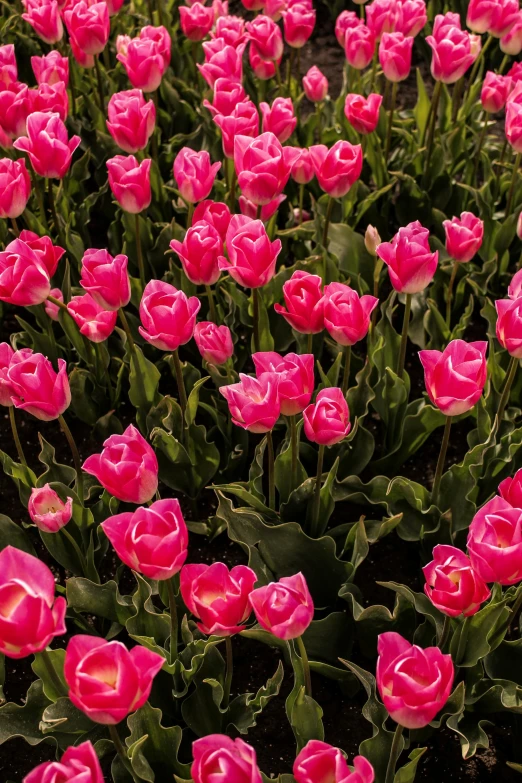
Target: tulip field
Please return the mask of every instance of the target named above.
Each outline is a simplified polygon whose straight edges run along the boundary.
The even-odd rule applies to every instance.
[[[79,0],[3,0],[0,11],[0,783],[517,783],[522,774],[522,8],[517,0]]]

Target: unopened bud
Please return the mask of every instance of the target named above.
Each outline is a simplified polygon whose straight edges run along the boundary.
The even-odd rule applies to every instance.
[[[369,254],[375,257],[377,255],[376,251],[377,247],[381,244],[381,238],[376,228],[372,225],[368,225],[365,234],[364,240],[365,246]]]

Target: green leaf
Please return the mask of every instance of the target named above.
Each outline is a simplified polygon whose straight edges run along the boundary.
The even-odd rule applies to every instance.
[[[504,629],[504,633],[510,613],[506,606],[507,598],[496,603],[492,600],[475,614],[461,622],[451,638],[450,651],[455,662],[461,667],[473,667],[500,644],[504,634],[498,632]],[[465,634],[459,660],[457,660],[460,640],[463,633]]]
[[[199,403],[200,389],[205,382],[211,377],[206,375],[206,377],[199,379],[194,385],[188,397],[187,406],[185,413],[185,420],[188,428],[195,420],[197,410]]]
[[[44,710],[50,703],[43,690],[43,684],[41,680],[37,680],[29,686],[25,703],[23,706],[13,703],[4,704],[0,709],[0,745],[13,737],[22,737],[29,745],[34,746],[42,742],[45,738],[40,729],[40,721]]]
[[[7,516],[0,514],[0,550],[10,545],[30,554],[36,557],[36,554],[29,537],[27,533],[21,525],[15,523]]]
[[[44,662],[42,653],[36,653],[33,662],[31,666],[34,672],[43,684],[43,691],[45,695],[50,701],[55,702],[65,694],[68,689],[63,676],[63,669],[65,657],[65,649],[54,649],[46,652],[49,661],[54,670],[56,675],[62,686],[59,692],[56,686],[53,679],[49,674],[47,667]]]
[[[324,740],[324,728],[322,722],[323,711],[317,702],[310,696],[306,694],[304,671],[302,661],[295,649],[294,642],[290,641],[288,645],[294,676],[294,686],[287,698],[285,706],[287,716],[296,740],[298,753],[311,739]]]
[[[427,750],[427,746],[423,748],[417,748],[411,751],[408,757],[409,761],[395,773],[394,779],[394,783],[414,783],[415,778],[419,761]]]
[[[126,738],[128,753],[134,770],[140,779],[152,783],[156,778],[152,770],[157,769],[161,774],[166,776],[175,774],[184,778],[190,778],[190,765],[183,764],[177,759],[182,739],[182,729],[178,726],[163,727],[162,722],[162,712],[147,703],[127,719],[127,724],[131,732],[130,736]]]
[[[105,618],[113,622],[117,622],[123,626],[134,613],[132,607],[132,596],[121,596],[116,581],[110,581],[102,585],[96,584],[87,579],[79,577],[67,579],[66,586],[66,593],[68,606],[77,611]]]
[[[57,482],[66,485],[72,484],[76,478],[76,472],[74,468],[57,462],[55,448],[44,439],[40,432],[38,436],[41,448],[38,458],[41,463],[47,468],[44,473],[38,477],[37,486],[42,488],[46,483]]]
[[[129,389],[129,398],[132,404],[146,415],[152,407],[158,404],[160,397],[158,390],[160,377],[160,373],[155,364],[146,359],[138,345],[131,354],[130,360]]]

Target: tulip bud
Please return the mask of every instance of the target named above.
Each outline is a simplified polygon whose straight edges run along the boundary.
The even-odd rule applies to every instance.
[[[305,3],[298,2],[289,6],[288,9],[282,12],[284,23],[284,33],[285,39],[288,45],[294,48],[302,48],[311,36],[315,26],[316,18],[316,11]]]
[[[221,161],[211,164],[209,153],[205,150],[197,152],[185,146],[177,155],[174,162],[174,177],[183,200],[193,203],[206,199],[211,192],[217,172],[221,167]]]
[[[59,3],[55,0],[22,0],[26,12],[22,14],[22,18],[32,26],[38,36],[45,42],[49,44],[54,44],[61,40],[63,36],[63,26],[60,14]]]
[[[443,221],[443,225],[446,233],[446,249],[451,258],[462,263],[470,261],[478,251],[482,245],[484,230],[484,225],[482,220],[469,212],[463,212],[459,218],[455,217],[450,220]]]
[[[311,101],[317,103],[323,101],[326,97],[328,93],[328,81],[326,77],[319,69],[318,67],[314,65],[308,71],[302,80],[303,88],[307,98]]]
[[[219,270],[228,272],[235,281],[246,288],[258,288],[267,284],[274,276],[277,259],[282,247],[280,239],[271,242],[261,220],[254,220],[242,215],[234,215],[231,219],[226,239],[228,258],[223,256],[218,259]]]
[[[285,318],[292,328],[299,333],[308,334],[318,333],[324,329],[324,299],[322,289],[322,279],[317,275],[313,275],[302,270],[297,270],[283,286],[283,292],[286,308],[278,303],[274,304],[274,310]]]
[[[480,96],[482,107],[487,113],[497,113],[503,109],[506,103],[511,87],[511,78],[508,76],[503,76],[488,70],[485,76],[481,91],[481,96]]]
[[[522,509],[522,469],[519,469],[513,477],[508,477],[499,483],[498,492],[501,497],[514,508]]]
[[[278,581],[256,589],[250,594],[250,602],[259,624],[266,630],[278,638],[286,641],[302,636],[313,620],[314,612],[314,605],[305,578],[302,573],[298,573],[293,576],[283,577]]]
[[[349,65],[358,70],[362,70],[368,66],[372,60],[374,54],[376,39],[373,33],[366,25],[362,24],[355,27],[347,28],[344,39],[345,41],[345,54]]]
[[[369,224],[366,230],[364,239],[365,247],[368,253],[374,257],[377,257],[377,248],[382,242],[381,238],[376,228]]]
[[[46,313],[48,317],[55,321],[59,321],[59,315],[60,307],[47,299],[44,303],[44,308]],[[60,288],[55,288],[50,290],[50,295],[62,302],[64,301],[63,294]]]
[[[357,292],[348,285],[334,282],[324,287],[324,325],[334,340],[339,344],[345,346],[351,346],[365,337],[369,329],[371,313],[379,303],[378,298],[370,295],[359,296]]]
[[[316,401],[303,411],[304,429],[307,439],[321,446],[331,446],[341,441],[349,434],[351,427],[349,419],[349,411],[344,394],[340,388],[330,387],[322,390],[317,394]]]
[[[134,89],[112,94],[109,101],[107,127],[116,144],[127,153],[134,153],[145,148],[155,128],[156,112],[153,100],[146,101],[141,90]]]
[[[145,159],[140,163],[134,155],[117,155],[107,161],[108,179],[111,190],[120,207],[126,212],[133,214],[137,214],[148,208],[152,199],[150,177],[150,171],[152,163],[151,159]]]
[[[242,565],[233,567],[230,571],[224,563],[215,562],[211,565],[197,564],[188,564],[182,569],[180,577],[180,588],[184,603],[192,614],[201,621],[196,624],[203,634],[224,637],[232,636],[242,631],[251,613],[249,597],[257,580],[254,570]],[[215,589],[219,584],[219,590]]]
[[[196,320],[196,316],[201,306],[200,300],[195,296],[187,297],[184,292],[165,282],[158,280],[151,280],[146,286],[141,300],[139,309],[142,326],[138,329],[143,338],[160,350],[172,352],[190,340],[193,336]]]
[[[0,159],[0,217],[5,219],[8,218],[14,219],[19,217],[24,211],[31,192],[31,182],[29,174],[26,168],[25,159],[13,160],[7,157]]]
[[[389,81],[396,83],[402,81],[407,78],[410,72],[413,42],[413,37],[406,37],[400,32],[393,33],[384,33],[379,44],[379,60],[385,76]]]
[[[145,26],[137,38],[131,39],[127,36],[120,36],[117,40],[117,59],[124,65],[128,76],[134,88],[140,89],[147,94],[157,90],[170,63],[171,49],[171,41],[170,36],[164,27]]]
[[[246,197],[254,203],[261,206],[270,202],[283,191],[290,176],[291,165],[294,156],[292,148],[287,147],[283,148],[273,133],[266,132],[254,139],[244,136],[236,136],[234,142],[234,162],[239,186]]]
[[[305,149],[294,148],[296,151],[296,156],[292,163],[291,172],[292,179],[299,184],[305,184],[311,181],[314,176],[314,168],[312,159],[309,150],[305,148]]]
[[[13,145],[16,149],[27,153],[35,173],[43,177],[62,179],[70,168],[73,153],[81,142],[80,136],[73,136],[69,141],[67,129],[57,113],[48,114],[41,112],[36,112],[29,115],[27,119],[27,135],[16,139]]]
[[[381,95],[373,93],[366,98],[362,95],[350,93],[346,96],[344,110],[346,118],[348,121],[357,132],[365,135],[373,132],[376,128],[378,123],[380,107],[383,99]]]
[[[28,505],[28,512],[31,519],[42,532],[49,533],[55,533],[68,523],[72,515],[72,498],[68,496],[65,504],[48,483],[41,487],[32,489]]]
[[[288,140],[297,126],[297,118],[295,117],[293,104],[291,98],[277,97],[271,106],[265,102],[261,102],[259,106],[262,116],[262,127],[263,133],[271,132],[282,144]]]
[[[344,49],[345,47],[345,39],[347,30],[362,25],[363,21],[358,17],[360,16],[353,11],[349,11],[345,10],[340,13],[336,20],[335,27],[335,35],[340,46]]]
[[[178,255],[182,263],[184,271],[189,280],[196,285],[213,285],[219,277],[220,273],[217,261],[223,252],[223,242],[217,230],[210,224],[202,221],[191,226],[186,233],[182,244],[177,240],[171,240],[170,246]]]
[[[70,37],[74,39],[78,47],[86,54],[96,56],[104,50],[110,34],[110,22],[108,6],[106,2],[89,2],[85,0],[77,0],[72,6],[64,11],[64,18]]]
[[[442,352],[435,350],[423,350],[419,352],[419,358],[424,368],[426,390],[431,401],[447,416],[456,416],[471,410],[481,396],[487,376],[486,354],[488,343],[479,341],[467,343],[459,338],[450,342]]]
[[[71,395],[66,366],[66,362],[62,359],[57,359],[58,371],[57,373],[49,359],[40,353],[30,353],[26,348],[13,353],[7,374],[7,379],[11,389],[11,398],[15,407],[26,411],[41,421],[50,421],[58,418],[68,407],[71,401]]]
[[[497,311],[496,334],[498,340],[502,347],[506,349],[510,355],[517,359],[522,358],[522,299],[499,299],[494,302]]]
[[[502,36],[499,43],[501,51],[505,54],[516,56],[522,51],[522,12],[519,11],[516,20],[509,30]]]
[[[429,244],[429,230],[421,226],[420,221],[415,221],[401,228],[390,242],[381,243],[377,248],[377,255],[387,264],[391,283],[396,290],[403,293],[411,294],[420,292],[432,281],[437,267],[438,259],[438,251],[431,252]]]
[[[210,364],[218,366],[226,363],[234,354],[234,347],[230,330],[226,325],[222,325],[218,326],[211,322],[207,322],[203,321],[196,324],[194,331],[194,338],[199,351],[204,361]]]
[[[260,14],[251,22],[247,22],[246,27],[249,39],[254,43],[261,57],[273,61],[279,60],[283,53],[284,45],[281,30],[273,20],[267,16]]]
[[[0,86],[8,86],[18,81],[18,72],[14,44],[6,44],[1,46],[0,47]],[[38,58],[31,58],[31,62],[34,59],[40,59]]]
[[[210,31],[214,23],[214,12],[212,7],[207,8],[199,2],[195,2],[191,7],[181,5],[179,9],[181,29],[185,36],[191,41],[198,42],[204,39]]]
[[[130,300],[130,283],[127,271],[128,257],[122,254],[112,257],[107,250],[99,249],[87,249],[82,259],[80,284],[84,290],[88,292],[99,305],[107,310],[115,311],[127,305]]]
[[[340,198],[345,196],[362,172],[362,151],[360,145],[352,145],[349,141],[339,140],[329,149],[324,145],[314,145],[309,149],[314,167],[315,174],[322,190],[333,198]]]

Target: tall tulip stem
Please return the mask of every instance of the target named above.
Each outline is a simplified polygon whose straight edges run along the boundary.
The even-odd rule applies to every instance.
[[[518,366],[518,360],[513,356],[511,356],[502,394],[497,413],[497,418],[499,425],[502,418],[503,414],[509,400],[510,392],[512,384],[513,383]]]
[[[317,471],[315,485],[313,504],[312,517],[311,534],[315,535],[319,522],[321,482],[322,478],[325,447],[324,445],[320,445],[318,454]]]
[[[296,415],[289,416],[290,432],[291,456],[291,487],[293,491],[296,487],[297,479],[297,466],[299,446],[296,419]]]
[[[48,191],[49,203],[51,215],[58,238],[64,249],[66,249],[65,237],[63,235],[61,227],[58,218],[54,196],[52,180],[49,177],[48,182]]]
[[[404,313],[402,331],[398,361],[397,370],[397,376],[402,379],[404,374],[405,361],[410,317],[412,297],[412,294],[406,294],[405,308]]]
[[[385,151],[385,161],[387,165],[391,147],[392,130],[393,126],[393,120],[395,111],[398,87],[398,83],[393,81],[392,89],[387,132]]]
[[[272,432],[268,431],[266,434],[267,440],[268,468],[269,505],[269,508],[273,511],[275,511],[275,492],[274,469],[274,449],[273,445]]]
[[[429,124],[426,155],[425,172],[425,177],[428,178],[430,160],[432,154],[436,122],[437,122],[438,108],[442,86],[441,82],[437,81],[434,88],[430,109]]]
[[[9,408],[9,416],[12,434],[14,440],[19,461],[22,465],[27,466],[27,462],[24,453],[19,436],[15,416],[15,410],[12,404]]]
[[[296,641],[303,668],[304,679],[305,683],[305,694],[311,698],[312,694],[311,675],[309,661],[308,657],[302,636],[298,636]]]
[[[464,617],[462,623],[460,636],[457,650],[455,662],[456,666],[461,666],[465,651],[468,639],[469,633],[469,629],[471,618],[469,617]]]
[[[206,285],[205,288],[207,295],[208,301],[211,320],[216,324],[218,323],[218,317],[212,288],[210,285]]]
[[[170,618],[170,662],[172,663],[177,659],[178,637],[178,617],[175,590],[175,576],[166,581],[168,595]]]
[[[334,200],[332,196],[329,196],[326,212],[325,219],[322,241],[323,249],[324,247],[323,256],[323,283],[326,284],[327,280],[327,276],[328,234],[330,221],[333,208]]]
[[[385,777],[385,783],[393,783],[395,776],[395,771],[397,762],[400,752],[402,734],[404,729],[404,727],[399,724],[397,724],[393,739]]]
[[[223,708],[228,708],[230,700],[231,687],[233,675],[233,656],[232,641],[230,636],[225,637],[226,659],[226,673],[223,700]]]
[[[139,783],[139,779],[134,772],[127,753],[122,743],[115,725],[110,725],[108,726],[110,737],[125,769],[131,776],[134,782],[135,783]]]
[[[481,48],[478,54],[469,77],[468,86],[468,91],[473,84],[479,68],[481,62],[485,54],[495,39],[491,34],[489,34],[484,45]]]
[[[16,239],[17,237],[18,239],[20,231],[16,218],[12,218],[10,219],[12,231]]]
[[[259,322],[259,292],[257,288],[253,288],[252,291],[253,317],[253,333],[254,349],[257,353],[260,349]]]
[[[521,589],[511,609],[511,613],[507,624],[506,633],[510,630],[512,626],[516,621],[518,615],[522,606],[522,589]]]
[[[522,153],[517,153],[513,167],[511,181],[509,190],[507,198],[506,206],[505,219],[511,214],[511,211],[514,194],[517,177],[519,171],[522,158]]]
[[[452,419],[449,415],[446,419],[441,448],[439,454],[431,496],[431,501],[434,506],[437,503],[441,480],[446,459],[446,455],[448,446],[452,421]]]
[[[445,645],[449,635],[451,627],[451,618],[447,615],[445,615],[442,630],[439,638],[437,642],[437,645],[442,652]]]
[[[143,255],[142,251],[140,229],[140,218],[139,213],[135,213],[135,237],[137,260],[141,285],[143,291],[146,285],[146,284]]]
[[[344,347],[344,352],[343,350],[344,358],[344,367],[342,385],[342,392],[345,397],[348,390],[350,369],[351,357],[351,346],[349,345]]]
[[[176,379],[178,389],[179,401],[182,417],[182,439],[186,425],[185,416],[187,404],[187,397],[184,382],[182,370],[178,349],[173,351],[173,357]]]
[[[101,71],[99,63],[99,59],[96,54],[94,57],[94,62],[96,77],[97,86],[98,92],[98,97],[100,110],[104,116],[105,114],[105,102],[103,86]]]
[[[450,328],[451,318],[452,302],[454,285],[458,269],[458,262],[454,259],[447,292],[446,305],[446,325]]]
[[[84,490],[83,479],[82,464],[78,449],[73,436],[63,416],[59,415],[58,420],[70,447],[77,475],[76,484],[77,493],[82,506],[84,502]]]

